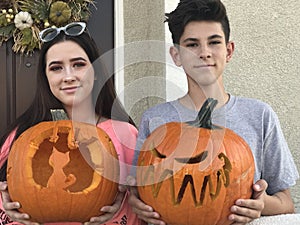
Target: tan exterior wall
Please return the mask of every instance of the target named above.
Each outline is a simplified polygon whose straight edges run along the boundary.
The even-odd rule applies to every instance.
[[[228,91],[233,94],[261,99],[271,105],[280,119],[283,131],[300,172],[300,76],[300,66],[299,62],[300,54],[300,31],[299,27],[300,17],[300,0],[294,0],[287,1],[283,0],[264,0],[250,1],[224,0],[228,13],[231,24],[232,33],[231,38],[235,43],[236,50],[232,60],[228,66],[224,77],[226,86]],[[300,181],[293,190],[295,200],[297,203],[297,212],[300,212]]]
[[[160,48],[164,42],[164,17],[162,16],[164,13],[164,0],[158,0],[153,1],[145,0],[124,0],[124,52],[125,58],[124,81],[125,97],[124,102],[128,111],[135,121],[138,123],[142,112],[149,107],[158,103],[165,99],[165,83],[164,78],[165,74],[164,57],[164,53],[160,51]]]

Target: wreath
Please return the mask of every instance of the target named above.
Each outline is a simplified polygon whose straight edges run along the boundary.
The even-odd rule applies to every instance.
[[[0,46],[6,41],[12,38],[13,42],[12,50],[17,53],[26,54],[32,54],[36,49],[40,49],[42,44],[38,36],[40,31],[49,27],[60,27],[75,21],[83,21],[87,22],[91,14],[90,5],[95,6],[94,0],[1,0],[0,5]]]

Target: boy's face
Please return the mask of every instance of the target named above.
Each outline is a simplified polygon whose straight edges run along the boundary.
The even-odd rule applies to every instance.
[[[170,53],[174,61],[177,66],[182,66],[188,77],[188,79],[191,79],[196,82],[201,86],[206,86],[212,84],[222,76],[226,63],[230,61],[234,48],[234,44],[230,42],[226,44],[225,37],[221,24],[217,22],[199,21],[194,21],[187,24],[180,39],[179,47],[171,47]]]

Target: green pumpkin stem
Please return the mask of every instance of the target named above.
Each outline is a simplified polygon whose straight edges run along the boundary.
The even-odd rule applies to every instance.
[[[194,126],[200,128],[213,129],[218,128],[218,127],[212,124],[212,113],[218,102],[217,100],[212,98],[208,98],[204,103],[199,112],[195,120],[187,122],[189,125]]]
[[[50,110],[52,117],[52,121],[65,120],[69,120],[67,113],[62,109],[50,109]]]

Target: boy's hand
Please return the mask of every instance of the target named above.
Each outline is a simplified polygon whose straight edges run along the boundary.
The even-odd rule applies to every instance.
[[[102,224],[108,221],[113,218],[120,208],[124,197],[127,189],[126,188],[125,186],[121,186],[120,184],[119,189],[119,191],[116,197],[114,204],[110,206],[105,206],[101,208],[101,212],[103,212],[105,213],[98,217],[92,217],[89,222],[84,223],[84,225],[97,225]]]
[[[156,211],[155,213],[153,209],[151,206],[147,205],[138,198],[138,194],[137,187],[133,185],[137,184],[136,183],[134,178],[132,177],[130,177],[130,181],[129,182],[130,186],[130,190],[129,203],[133,209],[133,212],[135,212],[141,220],[154,225],[166,225],[163,221],[159,220],[160,216]]]
[[[258,180],[253,186],[253,192],[252,199],[238,199],[235,203],[235,205],[231,207],[231,212],[233,213],[229,216],[229,220],[234,221],[233,225],[242,225],[251,222],[251,221],[260,217],[262,212],[264,208],[264,199],[266,195],[267,183],[265,180]]]
[[[18,202],[11,202],[7,187],[7,183],[5,182],[0,182],[0,189],[2,196],[2,204],[5,211],[6,215],[10,217],[12,221],[18,222],[27,225],[38,225],[39,223],[32,222],[29,220],[30,218],[28,214],[24,213],[20,213],[18,210],[20,207],[20,203]]]

